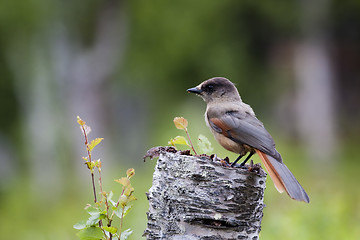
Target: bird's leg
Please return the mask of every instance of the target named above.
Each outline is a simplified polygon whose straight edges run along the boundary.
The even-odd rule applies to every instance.
[[[240,165],[240,166],[244,166],[246,162],[250,159],[255,152],[256,151],[251,151],[247,157]]]
[[[231,165],[232,168],[245,154],[240,154],[237,158]]]

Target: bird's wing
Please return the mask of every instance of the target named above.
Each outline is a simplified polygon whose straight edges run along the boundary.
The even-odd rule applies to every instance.
[[[242,144],[246,144],[267,154],[278,160],[280,162],[282,162],[281,156],[276,150],[274,141],[270,134],[267,131],[262,123],[256,117],[251,114],[247,112],[233,111],[219,111],[219,109],[213,109],[209,108],[207,112],[207,116],[210,127],[215,131],[222,134],[227,137],[236,142]]]

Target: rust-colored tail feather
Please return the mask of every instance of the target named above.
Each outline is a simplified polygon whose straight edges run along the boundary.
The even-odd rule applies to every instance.
[[[272,157],[258,150],[255,150],[260,157],[267,171],[274,183],[276,188],[280,193],[285,190],[290,197],[295,200],[302,201],[309,203],[309,197],[305,191],[284,163],[279,161]]]

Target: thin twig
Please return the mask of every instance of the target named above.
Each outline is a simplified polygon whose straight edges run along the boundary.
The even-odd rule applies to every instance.
[[[91,159],[91,153],[88,147],[88,140],[86,132],[84,126],[82,126],[83,134],[84,132],[85,141],[85,145],[87,150],[88,156],[88,162],[89,162],[93,161]],[[93,172],[91,172],[92,182],[93,187],[94,201],[96,204],[97,200],[96,190],[94,176]]]
[[[108,222],[107,226],[110,227],[111,225],[112,220],[109,217],[109,205],[106,194],[105,196],[105,200],[106,212],[106,216],[108,220]],[[101,201],[103,200],[104,196],[103,192],[102,183],[101,170],[99,166],[98,167],[99,179],[99,183],[101,195],[102,196]],[[110,238],[108,239],[112,239],[112,233],[109,232],[109,236]],[[102,225],[102,220],[99,221],[100,225]]]
[[[95,204],[97,201],[96,193],[95,182],[94,177],[94,173],[91,173],[92,181],[93,188],[94,200]]]
[[[186,127],[185,129],[184,129],[186,133],[190,143],[191,147],[195,154],[196,156],[197,154],[197,152],[195,150],[189,135]]]
[[[121,236],[122,229],[122,225],[124,210],[125,206],[124,205],[122,212],[122,218],[120,220],[120,226],[119,233],[120,231],[119,237],[118,239],[120,240]],[[118,208],[120,201],[121,196],[123,195],[125,191],[125,187],[124,186],[121,195],[120,193],[119,199],[116,204],[115,207],[116,208]],[[111,225],[113,216],[114,216],[115,212],[116,211],[113,211],[109,221],[110,226]]]
[[[121,239],[122,230],[123,220],[124,215],[125,205],[122,209],[122,213],[120,221],[120,229],[119,236],[119,240]]]

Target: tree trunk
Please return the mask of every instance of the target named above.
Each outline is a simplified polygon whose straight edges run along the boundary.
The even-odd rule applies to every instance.
[[[323,167],[329,167],[336,160],[339,153],[338,141],[336,112],[338,91],[335,85],[334,69],[331,59],[332,51],[329,43],[331,35],[327,26],[331,19],[329,17],[331,9],[332,1],[328,0],[322,0],[318,1],[299,1],[300,26],[302,30],[302,35],[298,44],[295,49],[294,61],[294,65],[296,85],[295,105],[294,109],[296,115],[297,131],[309,154],[309,159],[313,159]],[[326,151],[319,151],[319,149],[326,149]],[[325,162],[329,164],[322,164]]]
[[[266,175],[259,165],[247,165],[242,168],[229,167],[224,160],[217,160],[217,156],[187,156],[180,152],[161,151],[153,176],[153,184],[147,195],[149,201],[148,226],[143,235],[150,239],[258,239],[261,226],[264,205],[263,200],[265,187]]]

